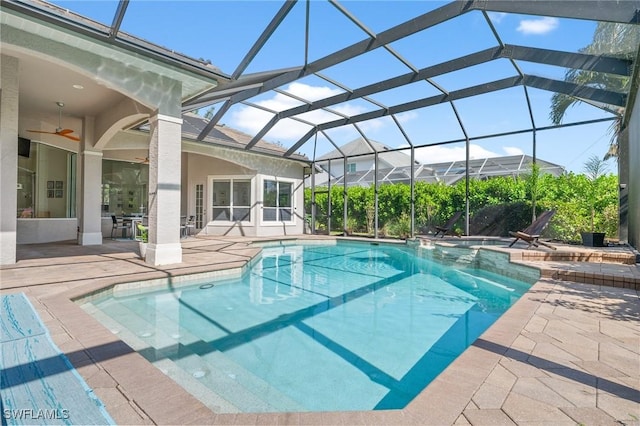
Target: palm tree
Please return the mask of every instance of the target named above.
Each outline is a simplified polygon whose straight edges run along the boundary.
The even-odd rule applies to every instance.
[[[585,174],[590,181],[596,181],[600,176],[604,176],[607,172],[608,168],[606,164],[606,160],[600,158],[594,155],[593,155],[584,163],[584,170]]]
[[[216,106],[211,106],[207,108],[203,115],[204,118],[209,119],[209,120],[213,118]]]
[[[606,164],[606,160],[600,159],[597,155],[593,155],[584,163],[584,171],[590,185],[590,189],[588,193],[588,199],[590,206],[591,213],[590,222],[591,232],[594,232],[595,206],[596,196],[595,191],[596,180],[607,173],[608,169]]]
[[[599,22],[594,33],[593,41],[587,46],[579,50],[580,53],[612,56],[627,59],[634,59],[640,44],[640,26],[624,24]],[[629,77],[585,70],[569,69],[565,75],[565,81],[581,85],[589,86],[619,92],[626,92],[631,82]],[[561,123],[568,108],[582,101],[582,99],[559,93],[552,95],[550,117],[551,121],[555,124]],[[604,155],[604,160],[618,157],[618,145],[617,136],[620,130],[622,116],[624,112],[624,108],[619,107],[603,106],[604,109],[617,115],[617,119],[612,124],[609,131],[612,135],[608,152]]]

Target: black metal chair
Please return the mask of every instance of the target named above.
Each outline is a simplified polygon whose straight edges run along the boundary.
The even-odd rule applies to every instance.
[[[122,229],[123,231],[123,237],[125,238],[127,237],[127,233],[130,228],[129,225],[122,223],[118,221],[115,215],[111,215],[112,221],[111,239],[114,239],[114,235],[116,234],[118,230]]]

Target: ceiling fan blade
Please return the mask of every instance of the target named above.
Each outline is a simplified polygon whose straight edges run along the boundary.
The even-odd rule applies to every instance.
[[[80,140],[80,138],[72,135],[66,134],[57,133],[58,135],[69,139],[75,141],[79,142]]]
[[[64,137],[74,141],[80,141],[79,137],[70,134],[74,132],[74,129],[64,128],[64,130],[61,126],[62,108],[65,105],[61,102],[56,102],[59,108],[59,118],[58,127],[54,132],[37,130],[26,130],[29,132],[49,134],[52,134]]]
[[[37,130],[25,130],[29,132],[39,133],[52,134],[56,134],[56,132],[45,131]]]

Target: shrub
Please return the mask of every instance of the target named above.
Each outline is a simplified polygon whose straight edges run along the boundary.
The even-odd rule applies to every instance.
[[[507,203],[488,206],[480,209],[472,215],[469,226],[471,235],[498,236],[505,237],[509,237],[509,231],[514,231],[523,229],[531,223],[532,215],[532,208],[527,202],[519,201],[521,202]]]
[[[408,213],[402,213],[400,217],[389,222],[386,227],[389,235],[405,239],[410,236],[411,226],[411,219]]]
[[[142,243],[147,243],[148,241],[148,227],[143,226],[141,223],[138,223],[136,224],[138,229],[140,241],[144,242]]]
[[[618,201],[617,176],[608,174],[589,182],[586,176],[569,173],[557,177],[549,174],[525,178],[498,177],[486,180],[471,179],[469,183],[470,235],[508,236],[509,231],[523,229],[531,223],[532,217],[531,200],[535,198],[537,212],[551,208],[556,209],[556,214],[545,231],[545,237],[569,242],[580,241],[580,232],[590,229],[591,207],[595,205],[594,226],[597,231],[605,232],[609,238],[616,238],[618,231]],[[455,211],[465,210],[465,199],[466,185],[464,179],[449,187],[441,183],[416,182],[414,191],[416,232],[422,234],[433,229],[433,225],[445,223]],[[410,223],[411,201],[410,186],[403,184],[387,184],[379,186],[378,201],[378,229],[398,235],[405,232]],[[347,189],[347,229],[372,235],[374,226],[374,188],[354,186]],[[342,230],[344,202],[343,186],[333,186],[331,190],[332,218],[332,229]],[[317,223],[326,223],[328,208],[328,193],[321,193],[316,196]],[[305,212],[311,212],[311,190],[305,188]]]

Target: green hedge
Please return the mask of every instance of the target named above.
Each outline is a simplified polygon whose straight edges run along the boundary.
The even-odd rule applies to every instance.
[[[469,183],[470,221],[470,234],[475,235],[508,236],[508,231],[525,228],[532,220],[532,196],[536,195],[536,212],[552,208],[557,212],[546,231],[546,237],[569,242],[580,241],[580,231],[591,230],[592,206],[593,210],[593,230],[600,232],[605,232],[608,238],[618,238],[618,177],[611,174],[602,176],[593,181],[580,174],[569,173],[558,177],[547,174],[538,176],[532,175],[523,178],[499,177],[486,180],[471,179]],[[461,180],[454,185],[435,184],[415,182],[415,215],[416,233],[423,234],[432,229],[434,225],[443,223],[457,210],[465,210],[465,181]],[[391,236],[404,236],[410,223],[411,205],[410,186],[405,184],[385,184],[378,187],[379,222],[379,233]],[[347,228],[349,232],[373,235],[374,228],[374,187],[351,187],[347,189]],[[343,200],[343,186],[331,187],[331,231],[340,233],[344,229]],[[329,193],[316,194],[317,228],[326,231]],[[305,191],[305,212],[309,215],[311,211],[311,191],[308,187]],[[462,220],[456,226],[459,233],[465,228]]]

